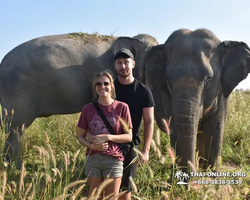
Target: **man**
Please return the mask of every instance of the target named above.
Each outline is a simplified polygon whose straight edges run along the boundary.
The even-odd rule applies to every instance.
[[[118,79],[115,80],[116,99],[123,102],[127,103],[130,109],[131,116],[132,120],[133,130],[133,145],[136,149],[140,143],[139,130],[142,117],[144,122],[144,142],[143,147],[141,152],[143,156],[139,156],[141,164],[148,163],[150,146],[153,134],[154,124],[154,100],[151,92],[149,88],[133,77],[132,71],[135,66],[135,62],[134,57],[130,50],[123,48],[115,53],[114,62],[114,67],[118,74]],[[119,199],[124,199],[128,200],[131,199],[132,186],[129,179],[130,175],[134,179],[137,166],[137,162],[131,163],[137,156],[137,154],[132,148],[129,153],[125,156],[124,165],[124,169],[121,187],[122,190],[127,190],[127,193]]]

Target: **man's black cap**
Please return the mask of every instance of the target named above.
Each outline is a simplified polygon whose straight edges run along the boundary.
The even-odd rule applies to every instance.
[[[129,49],[123,48],[122,48],[116,52],[114,57],[114,61],[115,60],[120,57],[124,57],[124,53],[126,57],[127,55],[128,57],[133,59],[134,61],[134,57],[132,53]]]

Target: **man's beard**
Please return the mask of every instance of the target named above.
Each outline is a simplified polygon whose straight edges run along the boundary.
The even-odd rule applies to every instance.
[[[131,75],[131,72],[129,72],[126,74],[122,73],[118,73],[119,76],[125,78],[126,78]]]

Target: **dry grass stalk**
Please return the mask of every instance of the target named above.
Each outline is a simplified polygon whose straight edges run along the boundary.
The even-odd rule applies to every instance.
[[[80,151],[81,150],[78,150],[75,155],[73,159],[73,162],[75,162],[78,155],[79,155]]]
[[[169,126],[171,121],[171,117],[168,122],[164,119],[162,119],[163,124],[165,128],[165,133],[170,136],[170,131]]]
[[[234,192],[233,188],[229,185],[223,185],[217,193],[218,194],[220,194],[217,196],[220,196],[220,199],[225,199],[229,200],[231,199],[230,197],[230,193],[233,193]]]
[[[24,195],[24,199],[26,199],[26,197],[30,190],[32,186],[32,183],[28,183],[28,187],[27,187]]]
[[[194,165],[189,161],[188,162],[189,167],[190,166],[193,171],[193,172],[197,172],[197,171]]]
[[[242,190],[242,192],[245,196],[246,195],[250,194],[250,189],[246,187],[245,186]]]
[[[8,112],[6,108],[4,108],[5,116],[8,116]]]
[[[53,179],[51,177],[49,174],[44,174],[42,175],[47,177],[46,181],[47,180],[46,182],[49,183],[51,183]]]
[[[57,168],[53,168],[52,170],[54,173],[54,178],[58,177],[57,176],[58,173],[61,179],[62,177],[60,172]]]
[[[69,200],[75,200],[76,199],[75,195],[71,195],[73,196],[70,196]]]
[[[87,198],[90,200],[94,199],[94,196],[97,190],[97,188],[94,188],[89,197]],[[97,198],[98,200],[98,197]]]
[[[110,200],[115,200],[120,198],[118,197],[120,197],[125,194],[126,194],[127,191],[123,191],[121,192],[117,195],[112,197]],[[105,199],[106,199],[106,198],[105,197]]]
[[[6,188],[7,178],[7,174],[5,170],[3,173],[3,182],[2,189],[2,193],[0,197],[4,199],[5,197]]]
[[[68,196],[69,198],[70,194],[66,195],[61,195],[52,199],[53,200],[65,200]]]
[[[175,154],[173,149],[171,148],[166,149],[168,150],[168,153],[170,157],[172,164],[176,163],[175,162]]]
[[[163,194],[164,200],[169,200],[170,199],[167,192],[163,191],[161,192],[162,196]]]
[[[147,166],[149,170],[149,174],[150,176],[148,177],[153,178],[154,176],[154,174],[152,169],[147,163]]]
[[[63,193],[64,196],[65,194],[68,189],[73,187],[79,184],[85,183],[84,184],[86,183],[86,180],[79,180],[74,182],[73,182],[69,184],[66,186],[65,187]]]
[[[45,149],[43,149],[45,148],[41,146],[40,149],[41,147],[42,153],[45,157],[47,153]]]
[[[134,194],[138,193],[138,190],[134,181],[130,175],[129,180],[131,184],[133,189],[133,193],[136,193]]]
[[[139,149],[134,148],[132,149],[140,156],[141,156],[144,161],[145,159],[144,155],[138,150]]]
[[[100,197],[101,194],[104,190],[106,186],[112,182],[113,182],[113,179],[106,179],[99,187],[96,193],[96,196],[97,198]]]
[[[54,165],[55,168],[56,166],[56,160],[54,155],[53,152],[52,148],[50,144],[46,144],[48,145],[51,157],[51,159]]]
[[[222,157],[220,156],[218,156],[218,165],[221,169],[222,163]]]
[[[37,146],[32,146],[35,148],[39,151],[39,156],[41,160],[42,158],[42,149],[41,148]]]
[[[155,137],[156,135],[156,144],[159,145],[161,144],[160,139],[160,130],[158,128],[156,131]]]
[[[25,168],[24,163],[23,161],[22,165],[20,177],[19,190],[19,192],[23,191],[21,190],[24,189],[24,181],[23,183],[25,174]]]
[[[231,199],[230,196],[230,188],[231,190],[230,186],[224,186],[226,187],[225,190],[226,199]]]
[[[14,194],[16,191],[17,186],[16,182],[12,181],[11,182],[10,184],[11,190]]]
[[[199,156],[199,152],[197,150],[195,158],[197,169],[199,169],[199,163],[200,157]]]
[[[67,153],[68,165],[70,165],[70,152],[68,151]]]
[[[64,158],[65,162],[65,169],[67,173],[68,170],[68,161],[66,153],[63,151]]]
[[[114,196],[113,192],[112,194],[109,194],[109,195],[102,198],[102,200],[109,200]]]
[[[118,116],[119,120],[121,123],[124,129],[124,131],[128,132],[129,130],[129,126],[127,122],[125,122],[122,118]]]
[[[44,129],[43,131],[44,133],[46,138],[46,142],[49,143],[49,141],[50,141],[47,133]]]
[[[210,200],[209,196],[210,197],[215,197],[216,193],[216,190],[213,188],[209,188],[206,192],[203,198],[205,200],[209,198]],[[211,195],[212,195],[213,196],[211,196]]]
[[[158,157],[161,158],[162,156],[161,150],[158,148],[157,147],[156,152]]]
[[[156,152],[157,147],[155,142],[153,138],[151,141],[151,145],[152,149]]]
[[[160,186],[166,189],[170,186],[171,188],[171,185],[169,183],[161,181],[160,184]]]
[[[76,159],[80,152],[80,150],[78,150],[75,155],[73,159],[73,166],[71,172],[73,174],[75,167],[76,163]]]
[[[25,129],[25,124],[22,124],[22,129],[21,127],[22,133]]]
[[[75,198],[77,199],[78,196],[82,190],[85,186],[85,184],[84,184],[81,186],[77,189],[76,188],[76,192],[74,194]]]
[[[166,157],[162,156],[160,159],[160,163],[163,164],[165,163],[166,159]]]
[[[44,168],[47,169],[47,162],[49,159],[49,154],[42,146],[41,148],[43,152],[43,156],[44,154],[43,159]]]
[[[35,190],[34,188],[32,193],[28,198],[28,200],[33,200],[35,195]]]

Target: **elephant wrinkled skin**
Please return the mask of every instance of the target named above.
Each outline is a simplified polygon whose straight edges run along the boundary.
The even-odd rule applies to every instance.
[[[175,149],[178,159],[179,167],[183,168],[183,170],[188,171],[188,160],[195,166],[195,157],[197,137],[197,131],[202,132],[203,144],[202,154],[205,158],[203,167],[206,168],[207,166],[216,167],[217,159],[221,152],[223,133],[228,107],[229,95],[241,80],[245,79],[250,71],[250,53],[249,48],[244,42],[228,41],[221,42],[210,30],[200,29],[193,31],[182,29],[173,32],[164,44],[152,47],[145,55],[142,64],[140,75],[141,79],[151,88],[156,103],[155,112],[155,118],[160,129],[164,131],[165,129],[161,120],[171,118],[170,129],[171,146]]]
[[[8,114],[7,117],[5,110],[2,111],[2,118],[8,120],[12,114],[12,110],[14,110],[14,114],[11,120],[11,130],[6,142],[5,148],[5,152],[8,152],[7,158],[12,157],[17,163],[18,168],[21,164],[20,153],[20,142],[23,124],[27,127],[38,117],[49,116],[55,114],[67,114],[80,112],[86,103],[93,101],[92,86],[92,82],[93,78],[96,73],[107,69],[116,74],[113,67],[114,59],[114,53],[122,47],[130,49],[133,53],[138,65],[146,49],[153,45],[158,44],[154,37],[144,34],[140,34],[132,38],[124,37],[115,38],[111,36],[105,36],[94,34],[82,34],[69,34],[41,37],[24,43],[16,47],[5,56],[0,65],[0,100],[2,107],[6,109]],[[134,71],[135,78],[139,76],[139,70],[137,66]],[[17,131],[12,130],[17,128]]]

